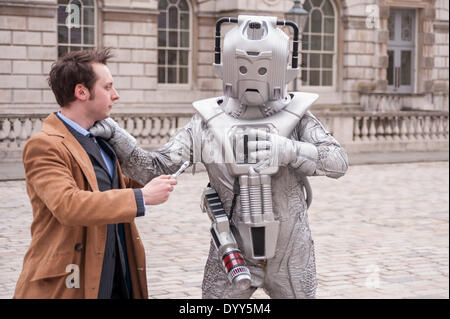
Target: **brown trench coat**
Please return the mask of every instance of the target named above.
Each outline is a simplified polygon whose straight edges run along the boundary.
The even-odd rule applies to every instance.
[[[31,244],[24,258],[23,269],[16,286],[14,298],[97,298],[102,267],[107,231],[107,224],[124,223],[127,250],[134,298],[148,298],[145,259],[145,252],[134,221],[137,211],[133,189],[118,189],[100,192],[93,167],[87,153],[55,114],[50,114],[43,123],[42,130],[27,142],[23,151],[23,161],[25,170],[27,190],[33,211],[33,221],[31,227]],[[119,166],[121,187],[141,187],[122,174]],[[71,288],[66,282],[75,277],[76,266],[79,270],[79,288]]]

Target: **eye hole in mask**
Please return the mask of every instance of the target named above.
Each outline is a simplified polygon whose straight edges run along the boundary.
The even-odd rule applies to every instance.
[[[241,66],[239,69],[240,73],[242,74],[246,74],[247,72],[247,68],[245,66]]]

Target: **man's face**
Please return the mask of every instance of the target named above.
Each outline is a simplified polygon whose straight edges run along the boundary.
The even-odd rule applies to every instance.
[[[93,63],[92,66],[97,79],[90,93],[90,97],[87,104],[87,111],[89,112],[89,116],[95,121],[102,120],[110,116],[110,112],[112,108],[113,104],[115,100],[119,99],[119,95],[115,89],[113,85],[113,81],[112,76],[109,69],[106,65],[99,63]]]

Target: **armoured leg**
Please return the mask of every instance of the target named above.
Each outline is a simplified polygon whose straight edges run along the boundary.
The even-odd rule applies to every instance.
[[[300,218],[293,226],[290,232],[286,232],[279,237],[278,247],[283,247],[283,249],[278,249],[276,257],[272,259],[268,260],[264,285],[265,289],[271,298],[315,298],[315,294],[317,285],[316,278],[316,272],[314,250],[314,244],[312,240],[308,226]],[[306,217],[306,212],[302,215]],[[283,231],[279,232],[283,234]]]

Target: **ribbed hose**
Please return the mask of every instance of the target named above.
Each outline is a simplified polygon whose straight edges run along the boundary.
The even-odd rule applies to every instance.
[[[272,200],[271,181],[271,177],[267,175],[261,175],[261,181],[262,197],[263,209],[264,219],[267,220],[272,220],[273,218],[273,207]]]

